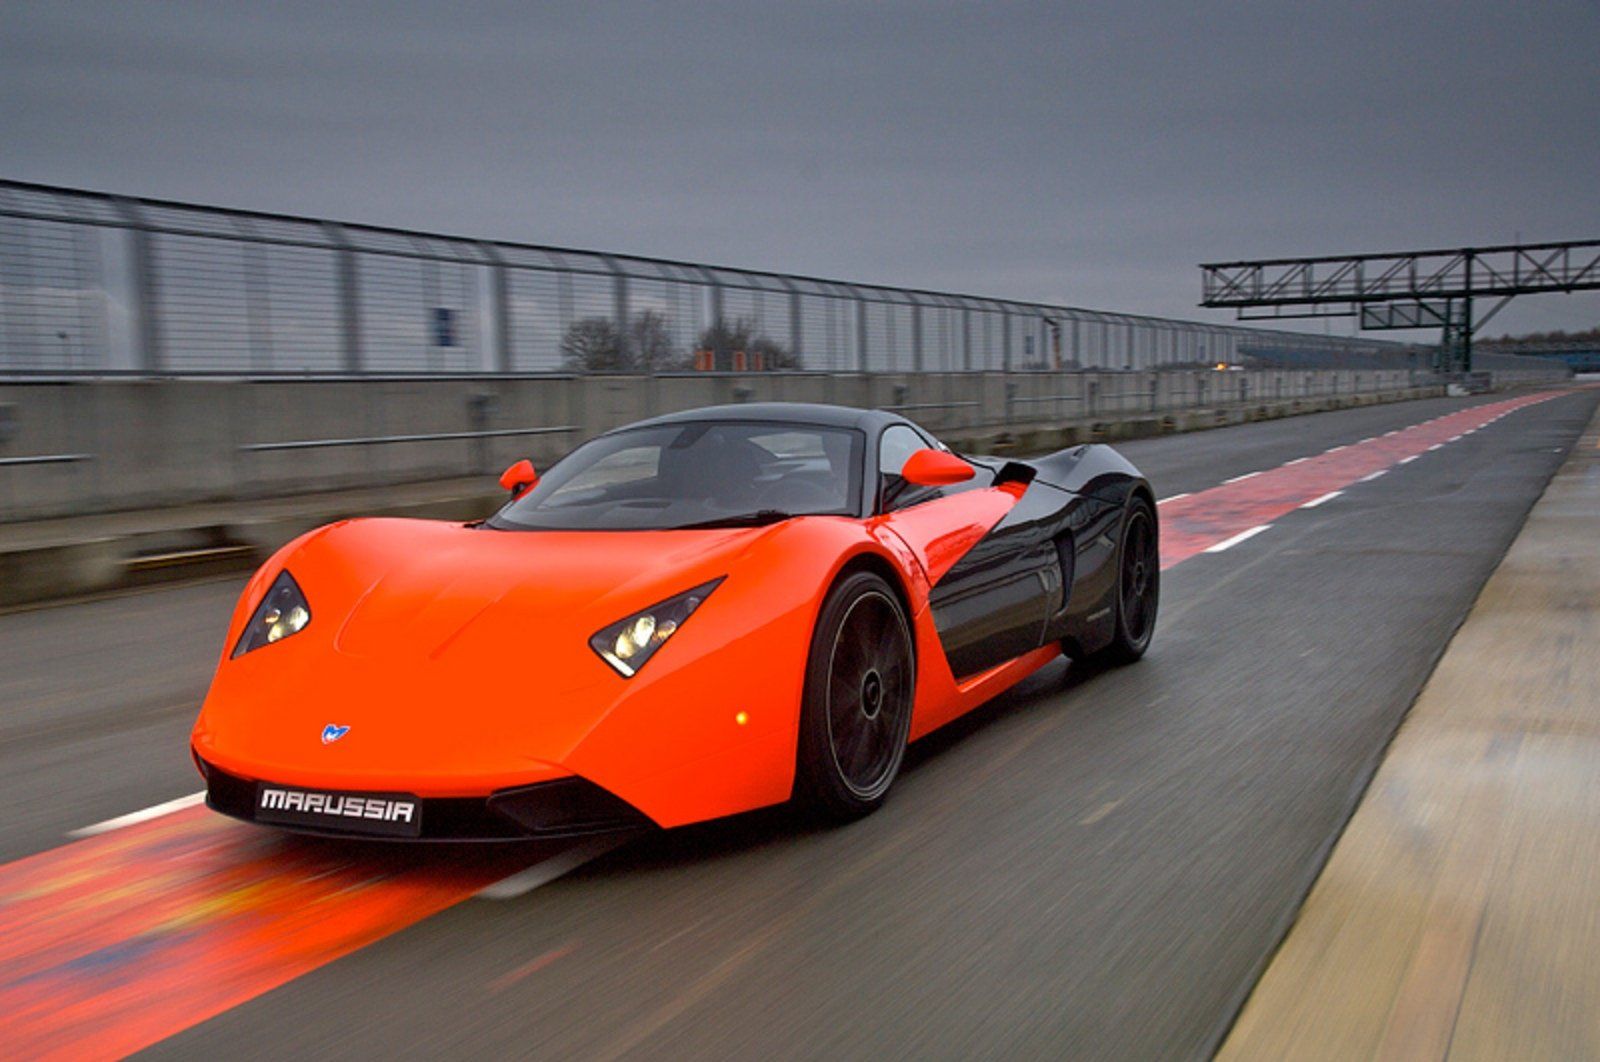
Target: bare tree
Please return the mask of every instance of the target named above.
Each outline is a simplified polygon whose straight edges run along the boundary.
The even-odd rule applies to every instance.
[[[566,368],[584,372],[630,372],[636,368],[633,357],[623,336],[609,319],[602,317],[587,317],[574,322],[567,330],[561,342],[561,351]]]
[[[645,310],[633,316],[629,326],[628,340],[631,354],[638,369],[647,372],[654,372],[682,367],[684,359],[675,352],[667,318],[664,314],[654,310]]]

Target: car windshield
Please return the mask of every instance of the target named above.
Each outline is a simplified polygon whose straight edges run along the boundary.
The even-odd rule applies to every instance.
[[[591,440],[560,461],[527,493],[486,522],[489,527],[506,530],[632,530],[755,525],[801,515],[856,514],[860,491],[864,436],[857,430],[802,424],[713,420],[676,423],[622,430]]]

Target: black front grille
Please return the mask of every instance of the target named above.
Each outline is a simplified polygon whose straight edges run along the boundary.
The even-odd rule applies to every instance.
[[[651,827],[651,820],[626,802],[590,782],[575,777],[496,791],[487,798],[421,798],[422,840],[508,840],[532,838],[560,838]],[[216,811],[248,821],[257,822],[257,782],[238,777],[200,760],[207,783],[207,804]],[[358,827],[350,829],[292,826],[298,832],[341,837],[366,837]]]

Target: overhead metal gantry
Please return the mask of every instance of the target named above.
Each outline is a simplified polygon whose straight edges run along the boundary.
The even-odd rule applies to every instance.
[[[1236,308],[1240,320],[1275,320],[1320,317],[1357,317],[1363,330],[1443,328],[1439,367],[1445,371],[1470,371],[1472,335],[1516,295],[1600,290],[1600,240],[1590,240],[1390,253],[1244,261],[1202,264],[1202,307]],[[1499,298],[1488,312],[1473,320],[1474,299]]]

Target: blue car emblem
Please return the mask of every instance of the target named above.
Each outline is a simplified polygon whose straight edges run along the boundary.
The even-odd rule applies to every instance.
[[[347,725],[343,726],[330,723],[323,728],[321,735],[322,744],[330,744],[339,740],[347,734],[351,728]]]

